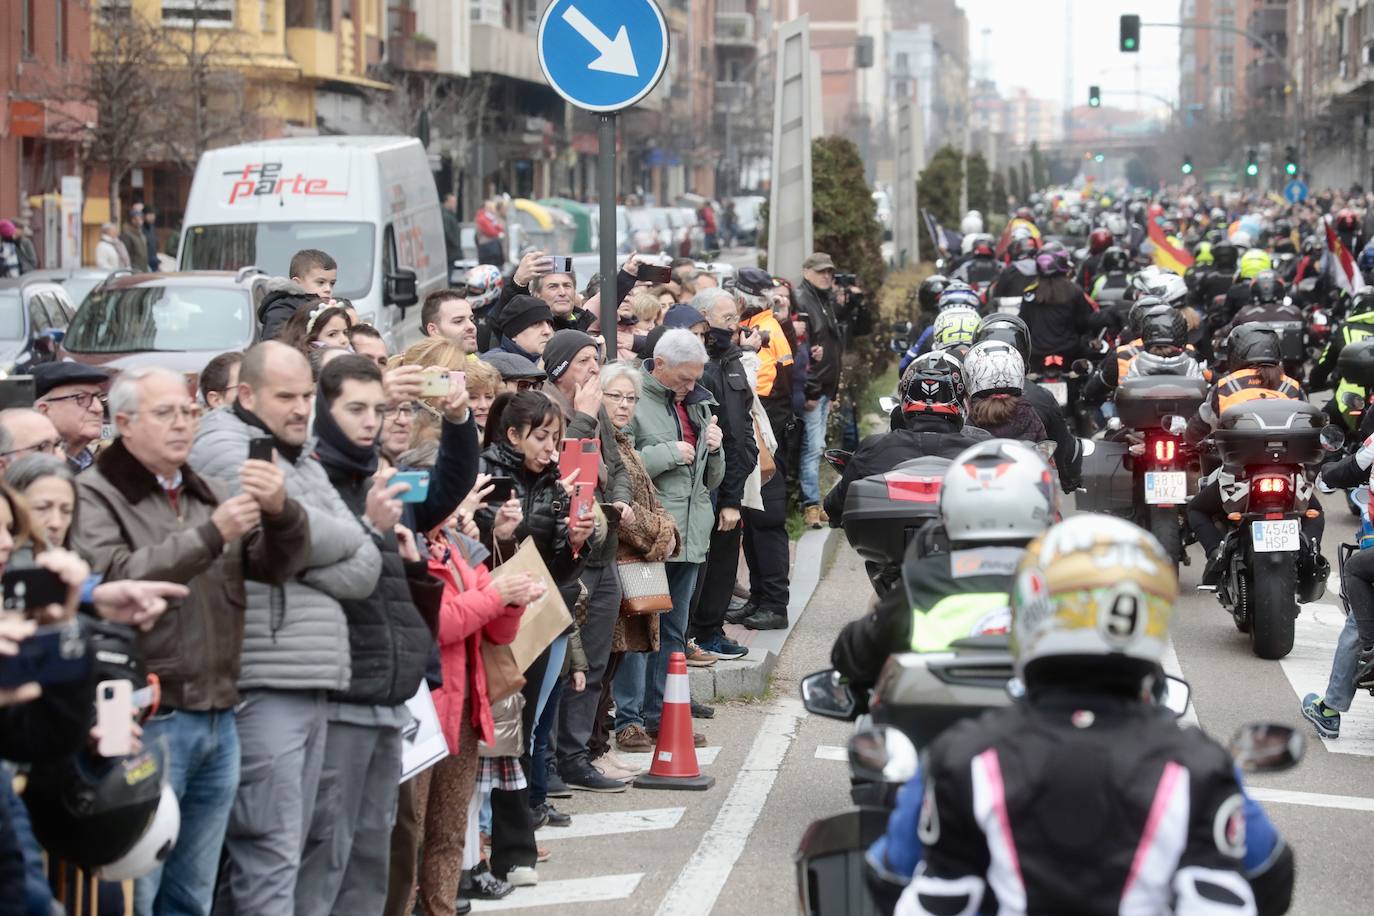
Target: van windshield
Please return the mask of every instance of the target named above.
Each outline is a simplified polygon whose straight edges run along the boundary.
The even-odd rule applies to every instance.
[[[374,259],[374,226],[366,223],[314,222],[273,222],[195,226],[187,229],[180,270],[235,270],[247,266],[256,266],[272,276],[289,276],[289,266],[292,255],[303,249],[319,249],[331,255],[338,264],[338,277],[333,291],[336,298],[355,299],[365,297],[371,290]]]

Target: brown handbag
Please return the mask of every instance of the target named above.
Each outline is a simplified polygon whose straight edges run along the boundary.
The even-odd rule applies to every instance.
[[[624,560],[617,563],[622,589],[620,616],[664,613],[673,609],[672,597],[669,590],[665,564],[661,561]]]
[[[758,453],[758,466],[761,477],[761,484],[767,484],[775,476],[777,468],[774,456],[765,443],[758,421],[754,419],[755,435]]]
[[[480,648],[487,685],[487,697],[489,704],[494,704],[522,690],[526,682],[523,672],[516,660],[511,646],[480,640]],[[462,577],[458,569],[451,568],[459,593],[466,590]],[[461,547],[455,542],[454,549],[461,553]],[[465,562],[468,557],[464,555]]]

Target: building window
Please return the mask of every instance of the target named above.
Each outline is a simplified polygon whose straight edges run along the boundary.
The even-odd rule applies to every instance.
[[[107,23],[122,22],[127,22],[131,14],[131,0],[101,0],[99,10],[102,20]]]
[[[23,55],[27,58],[32,58],[34,54],[34,31],[35,27],[34,20],[34,0],[21,0],[20,4],[21,14],[21,44]]]
[[[54,4],[55,14],[55,39],[56,59],[59,64],[67,62],[67,13],[66,8],[67,0],[55,0]]]
[[[208,27],[232,28],[234,24],[234,8],[237,0],[162,0],[161,5],[163,26],[189,27],[197,24]]]

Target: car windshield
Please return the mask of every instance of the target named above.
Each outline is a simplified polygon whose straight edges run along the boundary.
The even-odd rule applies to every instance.
[[[193,226],[187,231],[180,266],[180,270],[235,270],[247,266],[256,266],[272,276],[289,276],[289,265],[293,254],[304,249],[316,249],[329,253],[339,265],[334,292],[335,297],[354,299],[365,297],[371,289],[374,258],[374,226],[364,223],[309,222],[266,223]]]
[[[24,326],[19,289],[2,289],[0,293],[0,340],[21,340],[24,336]]]
[[[66,334],[63,347],[75,353],[113,353],[155,351],[229,350],[242,348],[252,341],[254,310],[247,290],[165,285],[150,285],[94,291],[81,306]]]

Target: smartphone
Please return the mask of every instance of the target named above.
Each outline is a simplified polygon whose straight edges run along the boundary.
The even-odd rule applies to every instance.
[[[672,281],[672,272],[670,267],[639,263],[635,279],[642,281],[654,283],[664,283]]]
[[[269,462],[273,462],[274,441],[271,436],[265,437],[256,437],[249,440],[248,459]]]
[[[559,473],[561,478],[566,478],[576,469],[581,469],[574,483],[589,483],[594,486],[598,480],[600,461],[600,439],[564,439],[560,444]]]
[[[0,586],[3,590],[3,609],[9,611],[21,611],[42,609],[52,604],[63,605],[66,601],[68,589],[57,574],[46,569],[32,567],[20,569],[8,569],[0,578]]]
[[[409,489],[399,495],[398,499],[402,502],[423,502],[427,499],[430,477],[430,471],[403,471],[395,474],[389,481],[389,485],[404,483],[409,485]]]
[[[428,368],[423,371],[421,397],[446,397],[450,392],[450,375],[449,370],[440,368]]]
[[[0,409],[6,409],[14,407],[32,407],[36,398],[36,391],[34,378],[30,375],[17,375],[0,380]]]
[[[497,505],[505,503],[513,496],[513,479],[505,476],[495,476],[488,482],[492,489],[485,499],[486,504]]]
[[[580,519],[590,514],[594,499],[595,483],[575,483],[569,516],[571,522]]]
[[[18,654],[11,656],[0,656],[0,688],[14,688],[30,682],[46,685],[66,683],[83,679],[88,675],[89,665],[85,641],[78,623],[71,621],[66,623],[39,627],[33,635],[19,643]]]
[[[121,757],[132,753],[133,721],[132,684],[130,680],[104,680],[97,685],[96,698],[97,725],[101,733],[97,748],[99,755],[105,757]]]
[[[549,256],[549,260],[552,265],[550,273],[558,273],[571,274],[573,271],[573,258],[566,256]]]

